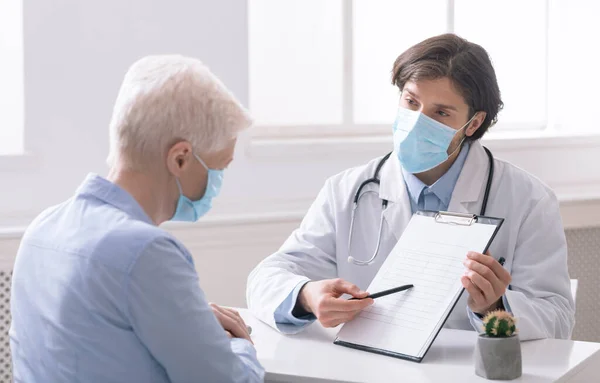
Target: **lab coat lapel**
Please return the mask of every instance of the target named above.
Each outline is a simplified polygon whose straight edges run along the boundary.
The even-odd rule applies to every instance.
[[[470,149],[454,189],[448,210],[452,212],[479,214],[488,173],[489,163],[487,156],[480,142],[476,141],[471,143]]]
[[[480,142],[476,141],[471,143],[470,150],[452,195],[448,210],[452,212],[479,214],[489,167],[487,156]],[[412,217],[411,205],[399,162],[397,156],[392,154],[381,171],[380,198],[389,200],[388,208],[383,213],[389,232],[398,240]]]
[[[406,227],[412,216],[411,207],[408,194],[398,159],[393,152],[381,171],[380,192],[380,198],[385,199],[389,201],[388,206],[383,213],[384,219],[387,225],[385,229],[392,233],[397,241]]]

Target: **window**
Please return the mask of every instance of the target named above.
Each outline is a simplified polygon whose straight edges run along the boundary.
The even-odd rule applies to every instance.
[[[597,109],[598,93],[600,86],[600,77],[598,73],[598,64],[600,60],[600,52],[597,48],[597,40],[600,35],[600,25],[597,18],[600,13],[600,2],[583,0],[550,0],[550,22],[552,27],[549,34],[550,48],[549,53],[550,119],[557,128],[563,130],[574,130],[584,133],[600,133],[600,127],[594,115],[589,113]]]
[[[354,85],[353,106],[353,121],[360,124],[386,124],[390,127],[395,117],[399,94],[397,87],[391,85],[391,72],[394,61],[398,55],[411,46],[429,37],[447,32],[447,0],[391,1],[354,1],[352,31],[353,48],[352,63],[353,68],[352,81]],[[421,17],[407,17],[406,12],[408,6],[414,15],[428,15],[425,20]]]
[[[255,118],[260,125],[304,125],[319,124],[334,125],[342,123],[343,61],[342,38],[342,0],[315,0],[293,1],[251,0],[249,10],[249,48],[251,52],[249,61],[250,102]]]
[[[0,156],[22,154],[24,150],[24,136],[23,132],[24,118],[24,91],[23,74],[24,70],[23,55],[23,32],[22,0],[1,0],[0,5],[0,134]]]
[[[506,0],[500,1],[456,0],[454,12],[454,32],[473,42],[479,44],[487,50],[493,62],[505,107],[499,118],[499,127],[514,128],[543,129],[546,125],[546,111],[547,99],[546,95],[547,63],[547,17],[546,0]]]
[[[597,127],[583,120],[586,110],[592,110],[596,90],[600,85],[600,78],[593,73],[599,55],[592,37],[600,33],[595,17],[600,10],[599,3],[582,0],[514,0],[492,1],[468,0],[338,0],[334,1],[308,0],[301,2],[290,0],[249,0],[250,108],[256,118],[259,135],[313,136],[387,134],[394,118],[398,100],[398,89],[390,84],[391,70],[395,58],[410,46],[428,37],[447,32],[453,32],[485,47],[493,61],[505,105],[495,130],[540,131],[545,128],[598,131]]]

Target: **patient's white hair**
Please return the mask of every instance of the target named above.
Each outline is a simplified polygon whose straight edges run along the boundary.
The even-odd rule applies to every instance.
[[[144,57],[131,66],[124,78],[114,108],[109,130],[110,140],[110,151],[107,161],[110,167],[117,165],[137,170],[153,166],[163,159],[170,147],[180,141],[189,141],[195,153],[209,153],[223,149],[244,129],[252,125],[249,114],[233,95],[209,69],[198,60],[177,55],[165,55]]]

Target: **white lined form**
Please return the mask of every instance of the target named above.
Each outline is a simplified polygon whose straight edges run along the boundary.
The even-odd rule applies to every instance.
[[[469,251],[483,252],[493,236],[498,224],[488,224],[474,223],[470,226],[452,225],[436,222],[432,216],[414,215],[402,236],[382,266],[367,290],[373,293],[406,284],[413,284],[414,288],[376,299],[375,304],[366,309],[354,320],[344,325],[338,335],[338,341],[387,351],[421,359],[427,349],[458,299],[462,290],[460,279],[465,270],[462,263]]]

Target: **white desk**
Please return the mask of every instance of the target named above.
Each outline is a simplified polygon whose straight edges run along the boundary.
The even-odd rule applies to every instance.
[[[282,335],[256,319],[247,310],[241,309],[240,312],[248,324],[253,328],[252,337],[255,343],[260,361],[267,371],[266,382],[408,382],[490,382],[475,375],[474,371],[473,352],[476,336],[475,332],[443,329],[421,364],[351,349],[332,344],[338,329],[324,329],[317,322],[300,334],[293,336]],[[593,343],[547,339],[522,343],[523,363],[523,376],[515,381],[520,382],[600,382],[600,343]]]

